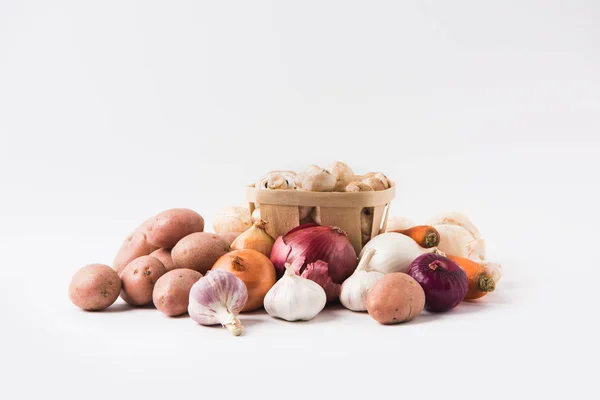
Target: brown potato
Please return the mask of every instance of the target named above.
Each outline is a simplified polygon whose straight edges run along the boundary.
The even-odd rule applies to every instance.
[[[113,262],[113,268],[120,274],[125,266],[135,259],[144,255],[148,255],[159,248],[171,248],[182,238],[193,232],[201,232],[204,228],[204,220],[200,215],[192,210],[186,209],[171,209],[164,211],[145,221],[132,232],[124,241]]]
[[[119,275],[125,267],[132,261],[139,257],[148,255],[159,247],[153,245],[148,242],[146,235],[143,231],[136,230],[127,237],[123,243],[113,262],[113,268]]]
[[[105,309],[114,303],[118,297],[121,290],[121,281],[118,274],[109,266],[102,264],[90,264],[82,268],[76,272],[71,281],[69,287],[69,298],[79,308],[90,311],[96,311]]]
[[[231,251],[229,244],[215,233],[200,232],[188,235],[179,241],[171,251],[172,258],[176,268],[184,268],[196,270],[204,274],[210,270],[219,257]]]
[[[425,304],[425,295],[424,291],[417,281],[407,274],[398,272],[399,273],[391,273],[386,275],[375,283],[368,293],[366,304],[368,313],[377,321],[383,324],[394,324],[411,320],[422,312]]]
[[[219,233],[218,236],[225,240],[230,246],[233,242],[240,234],[235,232],[225,232],[223,233]]]
[[[121,296],[128,304],[135,306],[141,306],[152,303],[152,297],[154,286],[158,279],[166,273],[166,269],[160,260],[151,256],[143,256],[134,260],[125,267],[120,275],[122,283]]]
[[[204,228],[204,220],[202,216],[190,209],[179,208],[166,210],[158,214],[144,223],[144,227],[148,242],[155,246],[165,248],[172,248],[182,238],[192,233],[198,232],[202,232]]]
[[[153,251],[150,255],[160,260],[163,264],[166,270],[169,271],[175,269],[175,268],[171,255],[171,251],[170,249],[160,248],[160,249]]]
[[[168,316],[175,316],[185,314],[188,309],[190,288],[204,275],[197,271],[188,269],[177,269],[168,272],[159,278],[154,287],[153,294],[153,302],[157,309]]]

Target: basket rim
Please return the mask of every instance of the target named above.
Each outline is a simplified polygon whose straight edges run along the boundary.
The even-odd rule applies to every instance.
[[[395,197],[395,183],[391,181],[391,188],[380,191],[358,192],[314,192],[293,190],[279,190],[257,189],[254,184],[246,186],[246,195],[249,202],[254,203],[276,205],[299,206],[343,207],[370,207],[386,205],[392,201]]]

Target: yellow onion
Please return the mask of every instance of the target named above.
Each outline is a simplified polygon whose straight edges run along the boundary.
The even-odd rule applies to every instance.
[[[238,236],[230,246],[234,250],[250,249],[258,251],[268,257],[270,256],[273,245],[275,241],[266,231],[266,222],[261,219],[256,222],[247,230]]]

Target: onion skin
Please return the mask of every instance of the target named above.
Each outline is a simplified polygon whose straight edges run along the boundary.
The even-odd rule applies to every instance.
[[[326,292],[328,303],[339,297],[341,285],[354,271],[358,264],[357,256],[352,245],[348,239],[345,232],[338,228],[329,226],[321,226],[317,224],[305,224],[292,229],[285,235],[276,239],[270,257],[279,278],[285,273],[285,263],[291,263],[297,275],[310,279],[320,284]]]
[[[248,299],[241,312],[253,311],[262,307],[265,295],[276,282],[275,273],[273,266],[268,257],[258,251],[251,249],[243,249],[229,252],[219,258],[214,265],[211,270],[225,270],[232,273],[246,285],[248,293]]]
[[[416,258],[409,267],[408,274],[412,277],[422,286],[426,296],[425,309],[432,312],[442,312],[447,311],[455,307],[463,301],[467,293],[469,286],[467,275],[464,270],[453,261],[446,257],[435,253],[427,253]]]

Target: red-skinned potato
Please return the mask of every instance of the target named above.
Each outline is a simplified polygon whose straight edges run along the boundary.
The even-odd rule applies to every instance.
[[[182,238],[192,233],[198,232],[202,232],[204,228],[204,219],[198,213],[189,209],[180,208],[163,211],[149,220],[144,224],[148,242],[155,246],[165,248],[172,248]]]
[[[113,263],[113,267],[119,274],[125,266],[135,259],[141,256],[148,255],[159,248],[171,248],[182,238],[194,232],[202,232],[204,228],[204,220],[199,214],[189,209],[180,208],[166,210],[148,219],[139,226],[126,238],[117,254]]]
[[[223,255],[231,251],[229,244],[223,239],[216,234],[205,232],[197,232],[189,235],[180,240],[171,251],[172,258],[176,268],[184,268],[196,270],[204,274],[211,269],[215,262]]]
[[[160,249],[153,251],[150,255],[160,260],[163,264],[166,270],[169,271],[175,269],[175,266],[172,259],[171,255],[171,251],[170,249],[160,248]]]
[[[121,295],[124,301],[133,306],[141,306],[152,303],[152,299],[154,286],[158,279],[167,272],[162,263],[157,258],[150,256],[143,256],[134,260],[125,267],[120,275],[122,284]]]
[[[69,286],[69,299],[78,307],[87,311],[97,311],[105,309],[114,303],[118,297],[121,290],[121,281],[118,275],[113,269],[106,265],[102,264],[90,264],[77,271],[73,277]]]
[[[153,302],[156,308],[168,316],[176,316],[184,314],[188,311],[189,295],[191,288],[203,275],[198,271],[187,269],[177,269],[168,272],[159,278],[154,287],[153,292]]]
[[[374,319],[382,324],[394,324],[411,320],[422,312],[425,304],[425,294],[423,289],[415,279],[404,273],[398,272],[387,274],[376,282],[368,292],[366,303],[368,313]]]
[[[219,233],[218,236],[225,240],[231,247],[232,242],[241,234],[234,232],[226,232],[222,233]]]
[[[147,240],[146,234],[142,231],[138,231],[136,230],[126,238],[113,262],[113,268],[119,275],[125,267],[132,261],[139,257],[147,255],[157,249],[157,247],[150,244]]]

